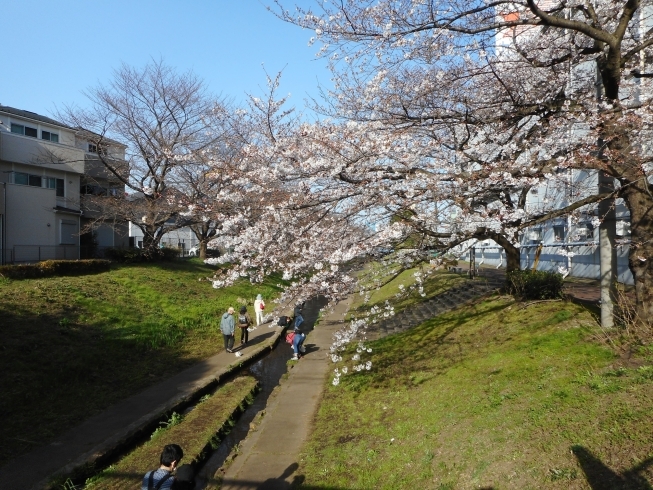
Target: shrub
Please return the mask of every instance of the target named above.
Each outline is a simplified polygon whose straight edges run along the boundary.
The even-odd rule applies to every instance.
[[[105,257],[110,260],[123,263],[131,263],[142,262],[146,260],[142,249],[136,248],[107,248],[104,252]]]
[[[0,275],[7,278],[16,279],[38,278],[54,276],[80,275],[104,272],[110,270],[110,261],[101,259],[89,259],[87,260],[49,260],[31,264],[12,265],[0,266]]]
[[[165,247],[148,250],[137,248],[109,248],[105,250],[105,257],[113,261],[124,263],[153,262],[162,261],[171,261],[177,259],[180,253],[180,249],[173,247]]]
[[[160,257],[157,259],[167,261],[176,260],[180,255],[181,251],[179,248],[171,247],[164,247],[158,250]]]
[[[508,293],[522,300],[533,300],[554,299],[562,297],[563,278],[561,274],[553,272],[526,270],[508,272],[506,285]]]

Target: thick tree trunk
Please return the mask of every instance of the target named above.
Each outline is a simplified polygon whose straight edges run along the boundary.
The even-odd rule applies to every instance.
[[[153,258],[157,256],[159,252],[159,246],[161,235],[157,233],[157,228],[153,226],[144,226],[140,228],[143,233],[143,250],[145,255],[151,258]]]
[[[204,240],[199,241],[199,258],[203,260],[207,259],[207,246],[208,238],[205,242]]]
[[[203,260],[207,258],[208,242],[213,238],[214,238],[217,232],[216,228],[209,222],[202,222],[200,223],[191,225],[190,227],[193,232],[198,240],[198,253],[199,257]]]
[[[651,321],[653,317],[653,198],[648,191],[649,184],[644,177],[632,183],[624,188],[623,195],[630,212],[631,228],[631,242],[629,252],[629,267],[634,278],[636,297],[636,312],[640,323]]]
[[[490,237],[501,246],[502,246],[506,254],[507,263],[506,264],[506,271],[509,272],[521,269],[521,264],[520,249],[512,244],[505,236],[499,234],[495,234],[497,235]]]

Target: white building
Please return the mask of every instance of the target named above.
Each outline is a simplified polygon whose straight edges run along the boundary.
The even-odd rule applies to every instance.
[[[79,259],[81,254],[80,239],[84,217],[83,199],[79,192],[90,182],[109,182],[106,175],[97,172],[97,155],[78,131],[50,118],[35,113],[0,105],[0,258],[2,263],[32,262],[49,259]],[[98,236],[104,243],[116,244],[116,227],[111,223],[110,232],[102,229]],[[124,146],[112,144],[112,151],[116,151],[116,158],[124,158]],[[127,241],[125,226],[124,240]]]

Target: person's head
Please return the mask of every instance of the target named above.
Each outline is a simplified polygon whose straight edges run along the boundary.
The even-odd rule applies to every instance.
[[[258,294],[256,299],[260,301],[261,299],[262,301],[262,295],[260,294]]]
[[[161,466],[170,467],[173,471],[183,457],[183,450],[179,445],[175,444],[170,444],[165,446],[161,454],[160,458],[160,462]]]
[[[242,305],[244,306],[241,306],[240,310],[240,314],[244,314],[248,311],[247,310],[246,306]]]
[[[229,307],[227,311],[227,313],[232,314],[234,314],[235,311],[233,307]]]

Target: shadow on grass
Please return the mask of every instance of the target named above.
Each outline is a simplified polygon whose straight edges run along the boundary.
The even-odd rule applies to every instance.
[[[0,379],[0,417],[11,422],[1,427],[0,465],[35,448],[49,443],[63,432],[114,403],[177,373],[201,360],[186,358],[177,343],[149,350],[134,330],[127,336],[125,330],[103,325],[77,324],[74,319],[78,316],[73,309],[58,309],[52,312],[38,312],[12,305],[12,308],[0,308],[2,344],[0,348],[0,365],[3,375]]]
[[[572,451],[579,463],[592,490],[651,490],[653,488],[646,478],[640,474],[653,464],[653,457],[648,458],[624,472],[620,474],[611,469],[595,456],[587,449],[582,446],[577,445],[572,447]]]

